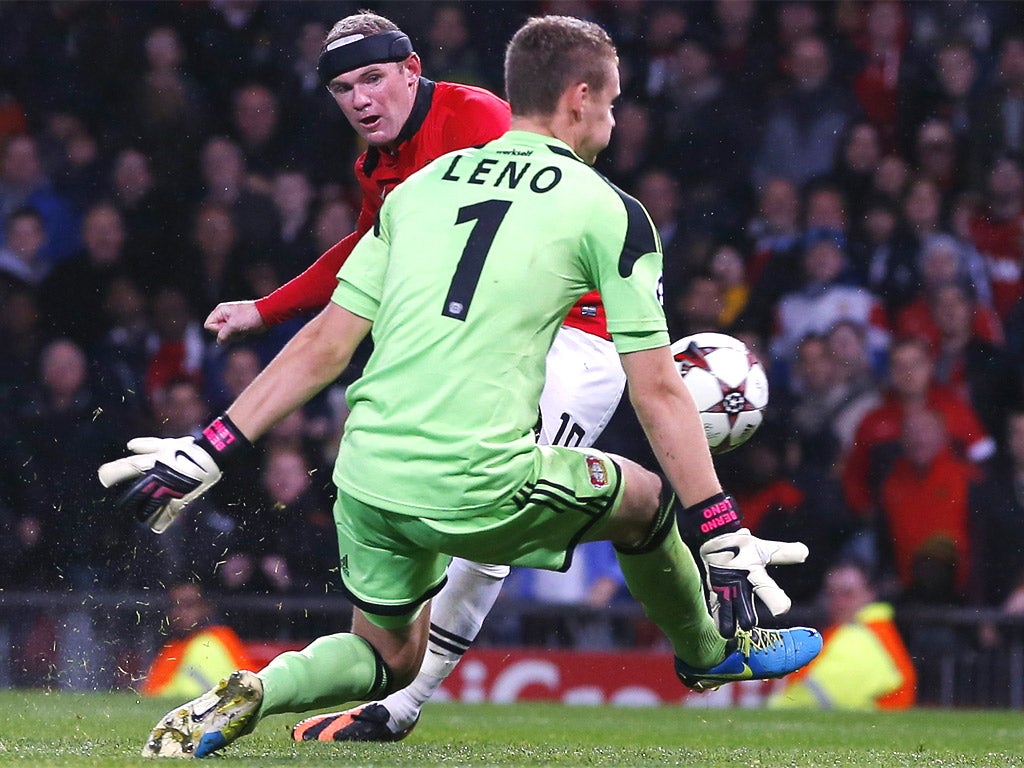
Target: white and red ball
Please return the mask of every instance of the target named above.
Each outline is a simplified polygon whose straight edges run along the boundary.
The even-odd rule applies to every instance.
[[[768,382],[764,367],[742,341],[726,334],[706,332],[681,338],[672,344],[671,349],[676,365],[699,409],[711,453],[720,454],[731,450],[748,441],[762,422],[763,410],[768,405]]]

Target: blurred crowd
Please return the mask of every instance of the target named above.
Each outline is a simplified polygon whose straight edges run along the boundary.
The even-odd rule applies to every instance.
[[[227,405],[295,331],[301,318],[243,343],[218,346],[201,324],[217,302],[266,296],[353,229],[359,196],[351,165],[362,148],[314,73],[322,39],[335,20],[368,4],[410,33],[429,79],[479,84],[501,93],[503,44],[527,15],[550,12],[589,17],[605,25],[619,46],[624,83],[612,144],[598,160],[599,170],[646,205],[661,235],[665,256],[665,306],[673,338],[711,329],[747,340],[770,371],[771,397],[765,424],[747,446],[719,459],[721,475],[757,534],[809,543],[811,561],[777,576],[797,602],[814,601],[830,563],[852,556],[869,565],[899,602],[1024,607],[1024,27],[1016,3],[859,1],[573,2],[445,2],[337,3],[184,0],[164,3],[52,2],[0,4],[0,487],[0,585],[7,589],[138,588],[198,578],[211,593],[324,594],[336,570],[329,473],[345,416],[343,379],[263,439],[256,459],[227,477],[160,539],[122,519],[94,477],[97,464],[121,455],[130,436],[193,434]],[[591,572],[558,589],[581,603],[607,603],[623,593],[597,554]],[[605,446],[641,455],[643,448],[626,413],[610,429]]]

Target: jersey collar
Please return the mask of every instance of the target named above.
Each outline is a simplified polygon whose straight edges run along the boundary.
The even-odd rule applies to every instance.
[[[419,80],[417,91],[412,108],[406,122],[396,138],[396,146],[399,147],[414,136],[424,123],[431,106],[436,83],[422,76]],[[366,152],[366,156],[363,166],[363,172],[367,177],[371,176],[380,160],[380,150],[376,147],[369,147]]]
[[[518,130],[510,130],[502,137],[502,141],[514,144],[524,144],[539,148],[543,148],[553,153],[574,159],[580,162],[585,162],[566,143],[559,139],[530,131]]]

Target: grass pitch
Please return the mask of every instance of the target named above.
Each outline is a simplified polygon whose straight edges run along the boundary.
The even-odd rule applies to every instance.
[[[211,764],[241,768],[300,765],[304,768],[356,766],[698,766],[702,768],[767,768],[969,766],[1004,768],[1024,768],[1024,712],[920,710],[886,714],[784,713],[742,709],[569,707],[551,704],[489,705],[431,704],[410,738],[393,745],[295,744],[287,733],[295,717],[274,716],[261,723],[254,734],[231,745]],[[86,694],[0,691],[0,766],[119,768],[155,764],[138,756],[143,740],[156,719],[177,702],[142,700],[131,694]]]

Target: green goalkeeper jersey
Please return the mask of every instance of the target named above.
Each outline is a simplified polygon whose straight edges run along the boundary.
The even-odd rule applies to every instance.
[[[597,288],[604,303],[609,331],[620,354],[669,344],[661,297],[662,260],[657,232],[641,204],[609,183],[558,140],[529,132],[513,131],[486,145],[447,154],[419,171],[388,195],[373,230],[365,235],[341,269],[333,302],[372,322],[374,349],[361,378],[347,389],[350,412],[334,472],[337,487],[365,503],[397,512],[441,521],[470,515],[507,499],[525,483],[533,469],[537,449],[534,432],[545,374],[545,357],[565,315],[582,294]]]

